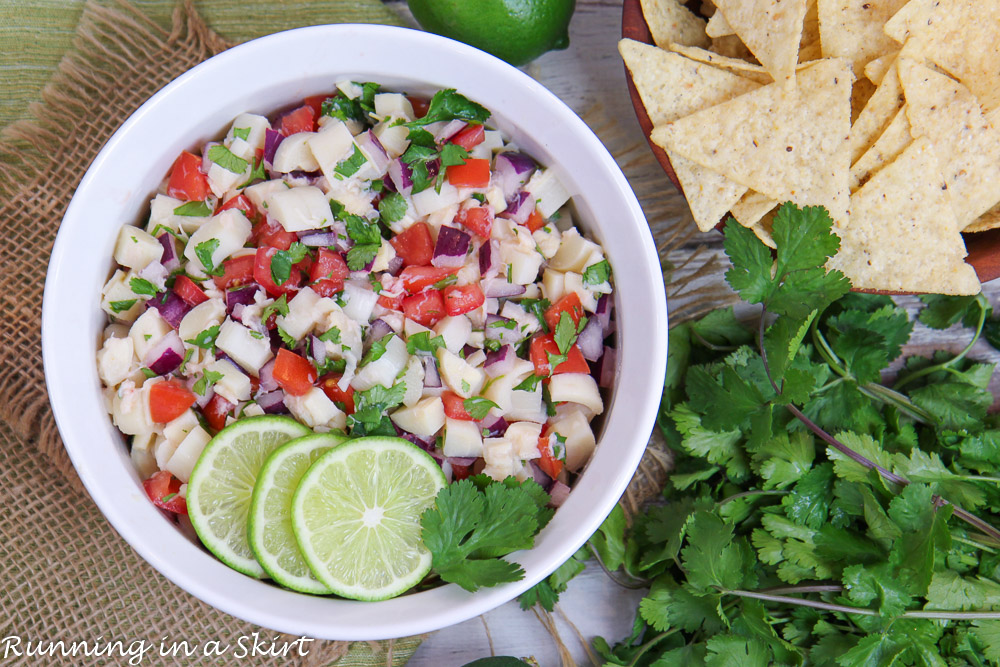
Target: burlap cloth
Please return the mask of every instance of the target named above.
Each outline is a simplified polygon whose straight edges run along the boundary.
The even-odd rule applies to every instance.
[[[40,347],[40,314],[45,271],[58,225],[75,188],[97,152],[128,115],[166,83],[204,59],[228,47],[229,43],[207,27],[188,1],[176,7],[167,29],[124,0],[85,0],[72,47],[30,111],[31,119],[12,123],[0,132],[0,353],[0,640],[13,634],[26,640],[133,640],[231,643],[254,632],[273,639],[276,633],[231,617],[197,600],[155,572],[114,531],[87,496],[63,448],[46,397]],[[637,175],[655,174],[647,148],[627,137],[598,109],[586,118],[620,161],[642,201],[664,256],[688,241],[690,226],[682,200],[663,190],[662,175],[652,180]],[[274,662],[291,665],[404,665],[422,637],[383,642],[313,642],[306,657],[242,659],[241,666]],[[669,266],[672,325],[729,298],[705,279],[720,268],[689,248],[679,266]],[[660,489],[668,461],[661,448],[652,446],[624,502],[632,512]],[[180,659],[147,655],[142,664],[225,664],[226,660],[196,656]],[[33,664],[126,664],[123,659],[81,657]],[[352,14],[349,19],[391,23],[395,16],[376,3],[376,14]],[[0,123],[18,115],[14,107],[0,105]],[[236,14],[220,13],[219,21],[239,24]],[[4,12],[21,3],[7,1]]]

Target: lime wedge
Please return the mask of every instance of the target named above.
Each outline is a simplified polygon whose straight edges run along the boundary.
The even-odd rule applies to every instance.
[[[250,546],[257,560],[274,581],[293,590],[320,595],[332,592],[315,578],[302,556],[293,532],[291,518],[292,496],[302,477],[313,463],[323,454],[347,440],[346,436],[327,433],[321,433],[298,438],[283,445],[268,458],[258,476],[254,489],[249,513],[248,534]]]
[[[357,600],[383,600],[399,595],[418,583],[431,568],[431,555],[422,542],[420,520],[421,513],[433,504],[436,495],[446,484],[444,474],[434,459],[418,447],[400,438],[388,437],[364,437],[342,444],[323,455],[304,475],[292,499],[293,529],[303,556],[316,577],[337,595]]]
[[[196,532],[204,545],[223,562],[240,572],[258,578],[266,577],[266,573],[254,557],[248,542],[247,522],[252,493],[259,471],[268,457],[280,446],[291,439],[308,435],[311,431],[291,418],[279,416],[262,416],[242,419],[223,429],[208,443],[195,466],[188,485],[187,500],[189,516]]]

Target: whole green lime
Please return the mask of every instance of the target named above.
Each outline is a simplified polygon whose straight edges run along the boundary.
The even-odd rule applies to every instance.
[[[569,45],[568,27],[575,5],[575,0],[407,0],[413,15],[423,28],[429,31],[467,43],[490,53],[514,65],[522,65],[550,50],[564,49]]]

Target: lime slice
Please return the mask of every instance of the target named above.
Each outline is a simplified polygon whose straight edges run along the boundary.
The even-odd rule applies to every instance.
[[[258,476],[254,489],[249,513],[248,534],[250,546],[257,560],[274,580],[285,587],[302,592],[322,595],[332,592],[315,578],[302,556],[293,532],[291,518],[292,496],[302,477],[311,465],[325,453],[348,439],[344,436],[327,433],[321,433],[298,438],[283,445],[268,458]]]
[[[391,437],[364,437],[345,443],[323,455],[304,475],[293,497],[292,506],[293,529],[303,556],[316,577],[337,595],[358,600],[383,600],[399,595],[418,583],[431,568],[431,554],[422,542],[420,520],[421,513],[433,504],[436,495],[447,484],[441,468],[425,451],[403,439]]]
[[[196,532],[204,545],[223,562],[240,572],[261,579],[267,575],[255,558],[248,542],[247,531],[248,514],[253,488],[260,470],[267,458],[280,446],[291,439],[308,435],[311,431],[291,418],[279,416],[262,416],[242,419],[220,431],[206,446],[194,468],[188,485],[187,500],[189,516]]]

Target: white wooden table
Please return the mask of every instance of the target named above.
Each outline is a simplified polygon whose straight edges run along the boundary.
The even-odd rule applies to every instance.
[[[616,49],[620,34],[621,0],[578,0],[570,28],[571,43],[567,50],[546,54],[524,69],[584,118],[617,159],[636,192],[654,230],[685,220],[693,227],[684,199],[676,192],[652,157],[636,120],[627,91],[623,65]],[[488,655],[533,656],[542,667],[561,665],[556,643],[534,613],[521,611],[515,600],[481,617],[444,629],[432,635],[419,649],[408,664],[413,667],[456,667]],[[612,644],[628,635],[643,591],[627,590],[615,585],[594,563],[570,583],[569,590],[561,596],[560,611],[574,624],[586,642],[600,634]],[[958,351],[966,345],[969,334],[956,329],[938,333],[917,325],[907,350],[911,354],[942,348]],[[723,257],[720,234],[713,232],[694,236],[690,241],[670,252],[667,258],[679,267],[696,246],[707,245],[702,255]],[[562,639],[579,665],[591,664],[576,631],[555,614]],[[981,340],[971,354],[972,358],[998,363],[1000,355]],[[386,3],[416,27],[403,1],[394,0]],[[995,305],[1000,294],[1000,279],[983,289]],[[911,312],[919,308],[919,300],[909,297],[900,300]],[[723,282],[722,271],[715,271],[706,281]],[[995,396],[1000,388],[1000,381],[995,373],[992,386]]]

